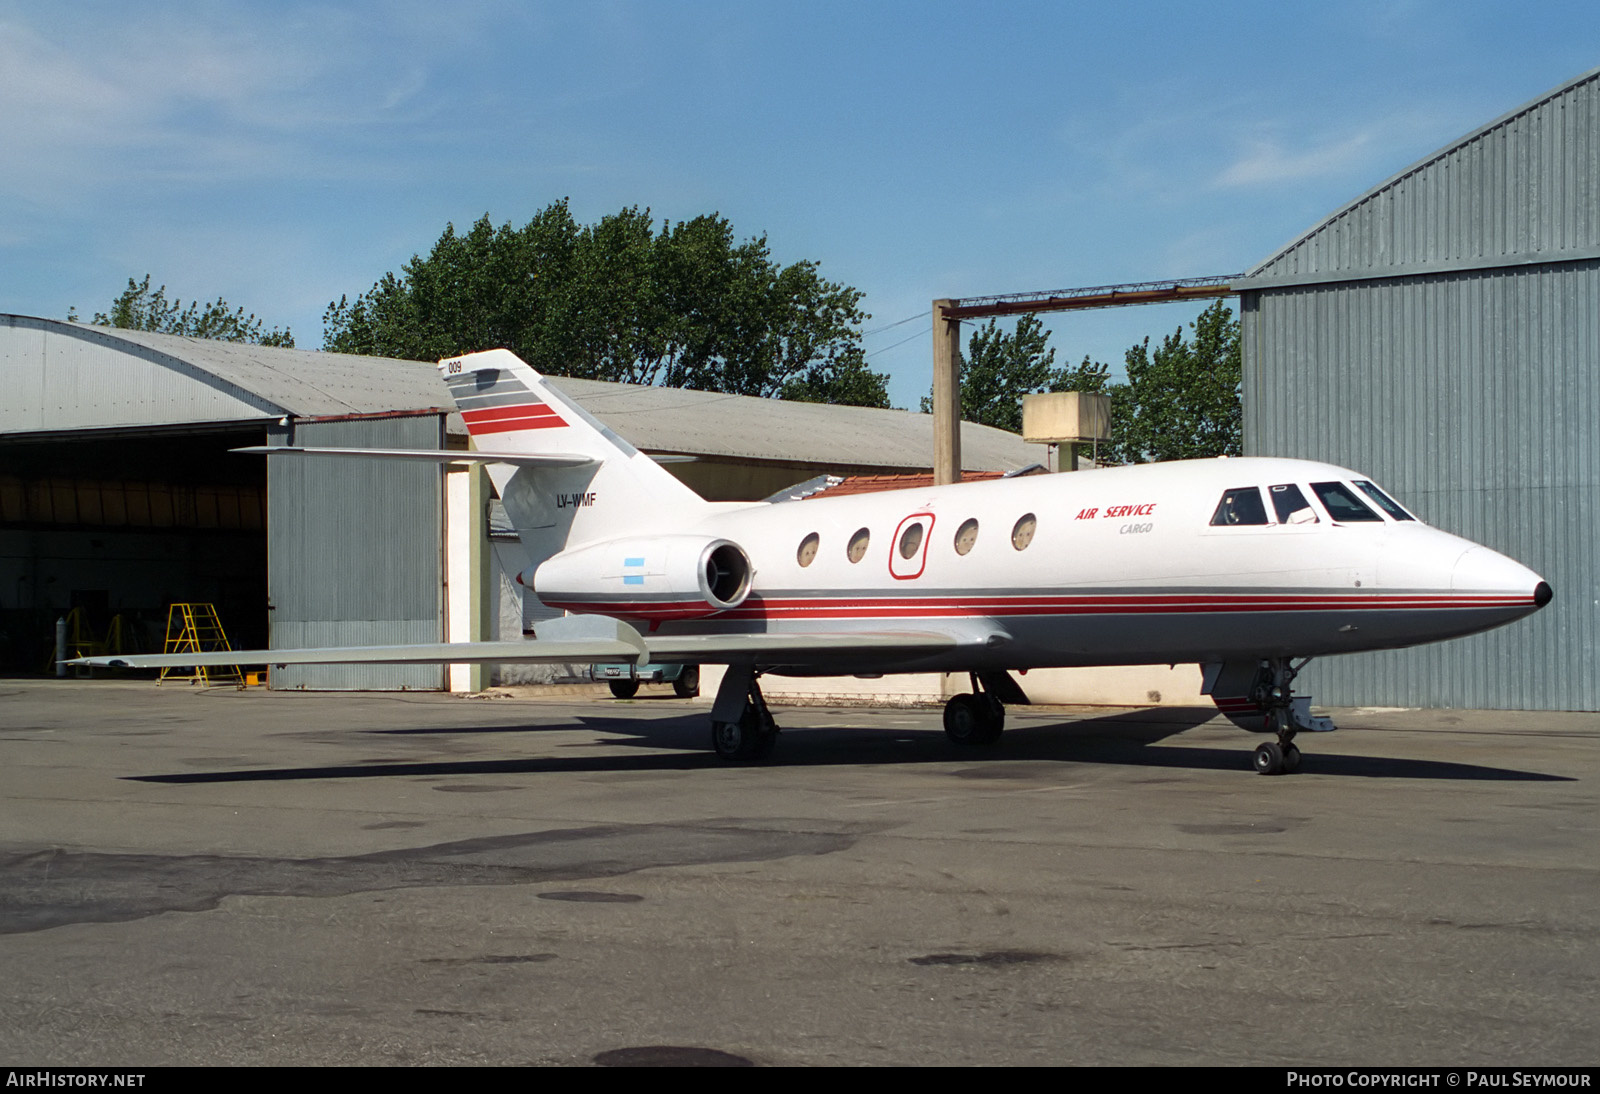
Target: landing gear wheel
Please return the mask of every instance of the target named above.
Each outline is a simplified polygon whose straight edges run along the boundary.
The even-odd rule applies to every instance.
[[[673,681],[673,689],[676,696],[680,698],[690,698],[698,696],[700,688],[700,674],[698,665],[691,665],[686,667],[677,679]]]
[[[749,707],[738,721],[714,721],[712,725],[713,748],[723,760],[746,761],[762,759],[770,753],[776,741],[777,732],[775,727],[768,727],[758,711]]]
[[[1282,769],[1285,774],[1294,774],[1300,769],[1301,761],[1301,753],[1297,746],[1289,744],[1283,747],[1283,762]]]
[[[1282,773],[1285,769],[1285,761],[1284,750],[1275,742],[1269,742],[1259,745],[1254,751],[1254,767],[1259,774],[1268,775],[1274,775]]]
[[[623,680],[618,679],[609,681],[609,688],[614,697],[618,699],[629,699],[634,697],[638,692],[640,685],[638,680],[634,679]]]
[[[711,713],[712,747],[720,758],[730,761],[749,761],[762,759],[771,752],[776,742],[779,728],[762,696],[756,678],[759,674],[751,665],[730,665],[723,675]]]
[[[1004,707],[987,695],[970,693],[955,696],[946,702],[943,714],[943,725],[948,738],[956,744],[966,746],[982,746],[991,745],[998,741],[1004,728]]]

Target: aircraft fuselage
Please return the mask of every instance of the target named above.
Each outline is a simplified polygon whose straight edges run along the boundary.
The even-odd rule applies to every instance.
[[[649,559],[619,559],[616,586],[550,599],[554,606],[613,615],[666,635],[938,628],[961,636],[959,650],[914,658],[794,667],[807,672],[967,670],[1297,657],[1406,646],[1483,631],[1531,613],[1549,597],[1538,575],[1504,556],[1408,517],[1398,518],[1365,492],[1371,480],[1348,469],[1308,461],[1248,458],[1146,465],[752,506],[714,512],[681,532],[731,541],[747,552],[752,569],[749,593],[737,606],[708,614],[705,602],[653,582]],[[1285,514],[1276,488],[1292,487],[1305,505]],[[1239,491],[1259,490],[1255,504]]]

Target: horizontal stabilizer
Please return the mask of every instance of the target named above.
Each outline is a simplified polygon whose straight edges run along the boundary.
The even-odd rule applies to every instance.
[[[579,454],[557,453],[516,453],[438,450],[270,446],[254,446],[231,449],[233,453],[257,455],[305,455],[410,460],[441,463],[501,463],[521,466],[582,467],[598,463],[595,458]]]

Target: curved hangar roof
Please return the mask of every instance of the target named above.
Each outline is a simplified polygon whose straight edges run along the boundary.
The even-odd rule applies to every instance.
[[[1233,288],[1247,290],[1568,261],[1588,261],[1600,256],[1600,222],[1591,188],[1600,169],[1599,67],[1579,75],[1435,151],[1335,211],[1233,281]]]
[[[431,363],[204,340],[13,315],[0,315],[0,433],[17,435],[248,423],[285,417],[318,418],[454,409],[448,392]],[[552,377],[575,401],[644,451],[649,452],[907,469],[928,466],[933,448],[929,416],[900,411],[791,402],[725,394]],[[1036,463],[1040,453],[1012,433],[963,422],[963,464],[967,470],[1011,471]],[[451,432],[465,432],[453,412]]]

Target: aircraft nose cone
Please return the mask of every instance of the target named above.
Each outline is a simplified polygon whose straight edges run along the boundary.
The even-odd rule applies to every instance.
[[[1475,545],[1459,556],[1452,570],[1451,587],[1459,592],[1497,594],[1518,594],[1530,596],[1536,607],[1542,607],[1553,598],[1553,590],[1539,575],[1516,561],[1485,547]]]

